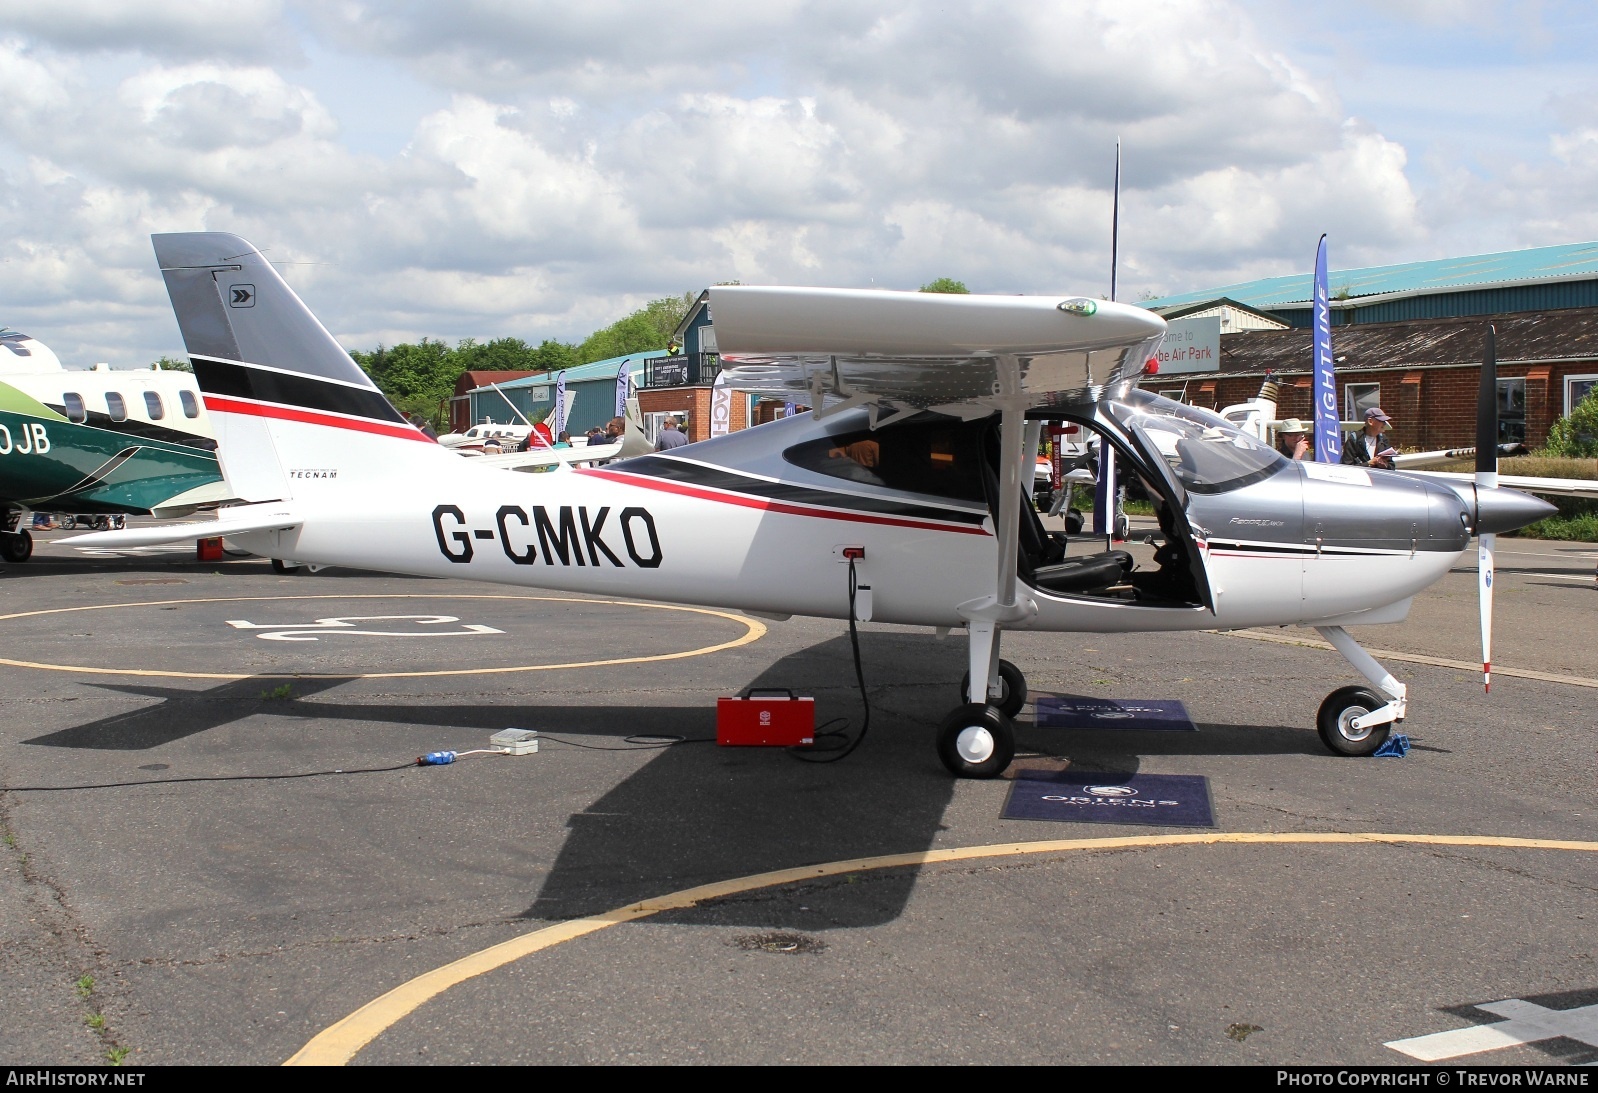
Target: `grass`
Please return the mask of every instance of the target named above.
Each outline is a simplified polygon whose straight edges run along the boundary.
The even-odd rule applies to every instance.
[[[91,1029],[97,1031],[103,1031],[105,1024],[104,1014],[96,1013],[85,1014],[85,1023]]]
[[[94,978],[90,975],[86,973],[80,977],[75,986],[75,988],[80,998],[87,998],[93,992],[95,984]]]
[[[1537,539],[1585,542],[1598,542],[1598,512],[1587,512],[1570,516],[1556,515],[1534,523],[1514,533],[1518,536]]]
[[[261,699],[271,701],[285,701],[294,698],[291,684],[285,683],[275,687],[261,692]]]
[[[130,1049],[118,1046],[114,1046],[107,1049],[105,1056],[112,1065],[121,1065],[126,1057],[130,1053]]]

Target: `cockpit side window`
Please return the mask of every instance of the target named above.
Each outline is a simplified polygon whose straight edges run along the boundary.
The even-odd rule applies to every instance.
[[[1288,460],[1272,448],[1213,413],[1163,399],[1146,392],[1133,391],[1126,400],[1111,404],[1110,411],[1122,425],[1139,432],[1156,448],[1185,488],[1199,494],[1217,494],[1239,489],[1274,475],[1288,465]]]
[[[876,487],[979,503],[985,502],[981,471],[983,422],[966,422],[926,412],[906,421],[888,424],[879,429],[844,432],[794,445],[783,453],[784,459],[795,466],[828,476]]]

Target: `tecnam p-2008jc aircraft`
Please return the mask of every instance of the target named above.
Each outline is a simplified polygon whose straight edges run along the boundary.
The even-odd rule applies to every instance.
[[[1315,626],[1375,688],[1339,688],[1322,704],[1317,725],[1330,748],[1347,755],[1373,752],[1406,711],[1406,688],[1356,645],[1343,626],[1403,619],[1412,597],[1451,569],[1474,534],[1513,530],[1552,511],[1543,501],[1486,484],[1457,487],[1388,472],[1292,462],[1217,416],[1137,389],[1166,325],[1147,310],[1082,298],[960,295],[722,285],[709,290],[722,360],[734,389],[778,393],[821,409],[708,441],[594,468],[533,476],[478,466],[425,439],[397,413],[251,243],[225,233],[155,235],[155,250],[216,432],[229,487],[249,504],[227,509],[215,524],[97,533],[71,540],[84,545],[146,545],[218,534],[270,558],[732,608],[764,616],[855,617],[969,631],[969,677],[986,684],[950,713],[936,736],[940,758],[956,775],[991,777],[1009,765],[1026,681],[999,653],[1004,630],[1087,632],[1171,631],[1295,624]],[[1067,557],[1028,502],[1038,434],[1048,419],[1092,429],[1148,487],[1166,540],[1145,572],[1120,550]]]

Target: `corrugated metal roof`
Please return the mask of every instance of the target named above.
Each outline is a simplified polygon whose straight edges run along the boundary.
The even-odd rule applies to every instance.
[[[567,384],[598,379],[613,379],[623,361],[631,361],[636,367],[629,370],[641,375],[645,359],[668,355],[664,350],[651,350],[606,359],[564,369]],[[527,374],[522,378],[497,384],[502,389],[512,389],[553,383],[562,370]]]
[[[1371,297],[1389,298],[1492,287],[1598,278],[1598,241],[1540,248],[1329,272],[1328,285],[1336,306],[1358,305]],[[1229,285],[1142,301],[1139,306],[1161,311],[1175,307],[1225,297],[1265,311],[1308,306],[1314,289],[1311,271]]]
[[[1483,319],[1448,318],[1336,327],[1332,337],[1333,356],[1338,370],[1447,365],[1480,365],[1488,322]],[[1502,364],[1565,359],[1598,361],[1598,307],[1541,312],[1494,318],[1498,358]],[[1309,372],[1312,366],[1311,330],[1301,328],[1282,330],[1249,330],[1221,337],[1220,373]],[[1212,373],[1181,377],[1196,380]]]

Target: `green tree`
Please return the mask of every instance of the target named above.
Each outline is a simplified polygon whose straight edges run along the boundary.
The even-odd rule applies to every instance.
[[[963,282],[946,277],[940,277],[920,287],[919,291],[925,293],[960,294],[969,294],[969,289]]]
[[[1575,406],[1569,416],[1562,418],[1551,427],[1545,450],[1548,455],[1578,458],[1598,458],[1598,388],[1595,388]]]
[[[670,336],[696,299],[694,294],[685,292],[680,296],[655,299],[631,314],[592,334],[576,347],[576,351],[580,364],[650,350],[666,348]]]
[[[186,360],[173,358],[163,354],[154,364],[159,370],[167,370],[193,372],[192,364]]]

